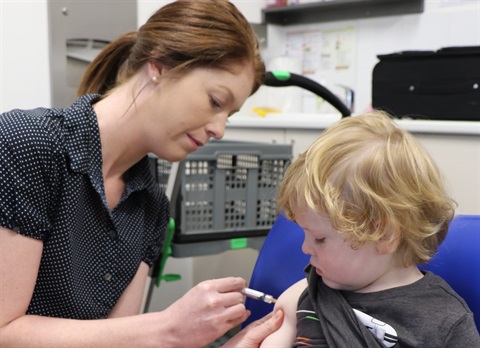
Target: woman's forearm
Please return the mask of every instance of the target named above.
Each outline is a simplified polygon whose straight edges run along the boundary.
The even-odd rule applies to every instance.
[[[165,344],[171,344],[163,340],[173,337],[169,333],[168,320],[162,320],[162,313],[148,313],[140,315],[110,319],[88,320],[76,320],[27,315],[21,317],[9,323],[0,329],[0,347],[4,348],[13,347],[19,347],[26,348],[31,347],[40,348],[90,347],[88,348],[103,347],[158,347],[160,336]],[[175,341],[170,343],[175,347]]]

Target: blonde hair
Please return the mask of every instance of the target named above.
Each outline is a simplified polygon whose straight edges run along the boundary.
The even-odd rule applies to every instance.
[[[454,215],[455,203],[446,192],[442,175],[433,160],[422,146],[412,135],[398,127],[386,113],[380,111],[357,116],[345,118],[329,128],[288,168],[278,193],[278,209],[283,210],[288,218],[295,220],[295,213],[309,209],[326,214],[336,231],[344,235],[354,248],[366,242],[384,242],[394,246],[394,251],[400,255],[403,265],[407,266],[417,263],[425,263],[431,258],[446,235],[449,224]]]

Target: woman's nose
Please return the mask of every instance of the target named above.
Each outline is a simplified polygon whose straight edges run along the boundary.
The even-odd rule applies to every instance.
[[[222,139],[224,135],[226,123],[228,116],[226,113],[225,115],[221,114],[222,115],[217,115],[213,121],[207,124],[206,129],[209,138],[220,139]]]

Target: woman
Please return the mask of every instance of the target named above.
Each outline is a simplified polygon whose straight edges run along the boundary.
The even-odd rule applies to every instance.
[[[139,314],[148,271],[158,257],[162,246],[163,235],[169,215],[167,198],[155,183],[149,170],[146,155],[151,152],[168,161],[178,161],[205,144],[211,138],[222,139],[227,120],[262,83],[264,70],[255,35],[243,16],[226,0],[205,1],[186,0],[174,2],[160,9],[135,33],[126,34],[109,45],[89,67],[79,88],[79,99],[68,109],[13,110],[0,116],[0,242],[1,276],[0,346],[45,347],[85,346],[140,347],[203,347],[243,321],[248,317],[240,290],[247,285],[242,278],[226,278],[203,282],[162,312]],[[269,320],[265,319],[233,338],[226,346],[257,347],[263,338],[280,326],[280,315]]]

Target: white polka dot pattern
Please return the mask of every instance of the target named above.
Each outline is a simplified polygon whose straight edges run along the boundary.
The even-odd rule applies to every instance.
[[[100,96],[88,95],[79,98],[69,109],[14,110],[0,115],[0,225],[26,236],[42,240],[44,247],[36,285],[27,313],[48,316],[79,319],[105,318],[133,277],[142,260],[151,266],[160,254],[165,230],[169,215],[169,202],[164,193],[155,182],[146,156],[125,174],[126,186],[122,198],[113,212],[107,208],[103,185],[101,147],[96,115],[91,105]]]

